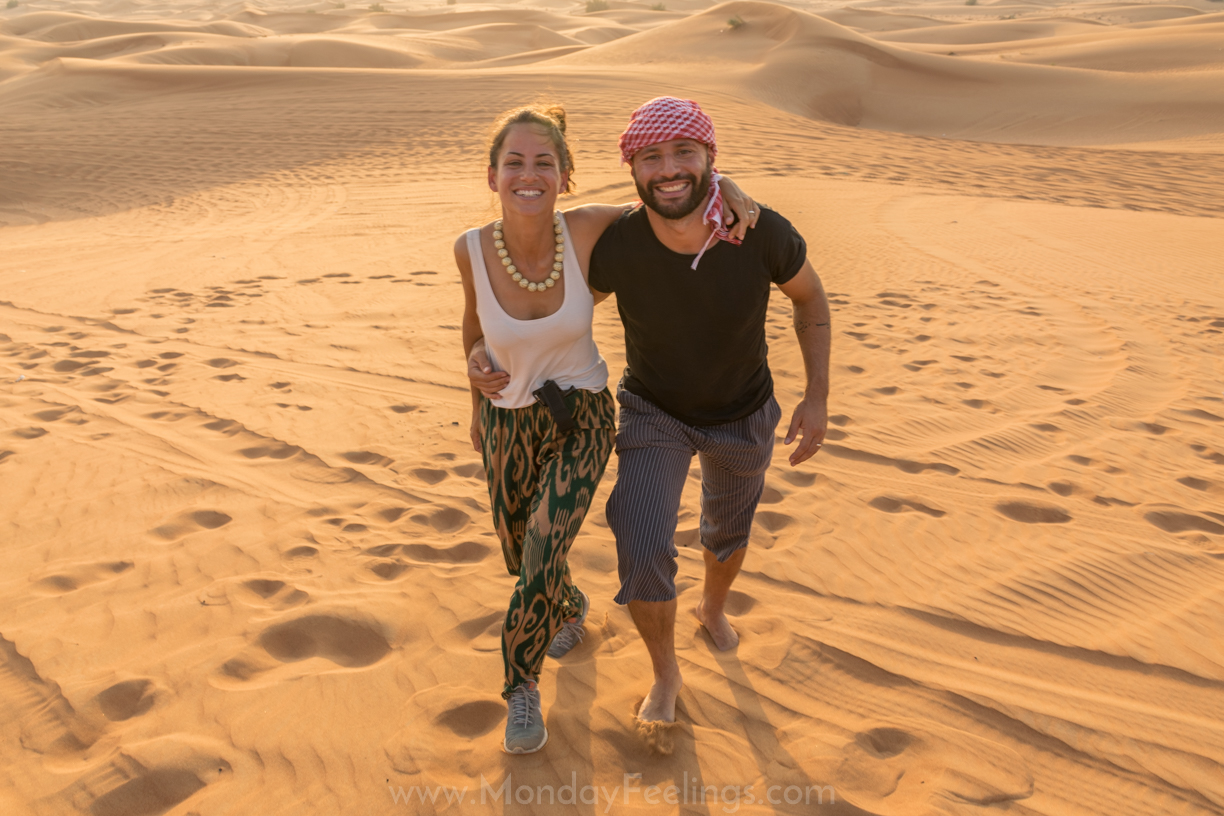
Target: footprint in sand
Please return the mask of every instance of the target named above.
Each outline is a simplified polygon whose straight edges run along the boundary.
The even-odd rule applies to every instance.
[[[185,412],[157,411],[145,415],[146,418],[157,421],[170,422],[174,422],[193,415]]]
[[[494,611],[476,618],[462,622],[455,627],[463,644],[468,645],[476,651],[485,652],[493,652],[500,651],[503,624],[506,614],[502,611]]]
[[[61,595],[78,590],[84,587],[113,579],[133,568],[135,563],[128,561],[115,561],[78,564],[57,570],[34,581],[32,586],[37,593],[48,595]]]
[[[402,553],[413,561],[424,564],[443,564],[458,565],[479,563],[490,555],[493,547],[474,541],[466,541],[447,547],[441,547],[425,544],[406,544],[401,546]]]
[[[206,364],[215,368],[228,368],[241,364],[236,361],[225,358],[214,358],[206,361]]]
[[[998,806],[1033,796],[1034,778],[1023,757],[1005,745],[964,732],[900,722],[883,724],[862,731],[840,749],[840,757],[829,757],[829,749],[814,736],[784,741],[785,750],[799,761],[808,779],[819,781],[812,784],[829,785],[823,792],[835,791],[837,799],[858,811],[884,816],[906,816],[943,811],[947,802],[960,802],[979,807]]]
[[[407,570],[409,565],[395,559],[376,562],[366,566],[367,570],[383,580],[388,581],[394,580],[403,574]]]
[[[314,657],[343,668],[365,668],[380,662],[391,650],[388,640],[377,625],[340,615],[323,613],[303,616],[272,625],[263,631],[243,653],[229,660],[219,668],[215,683],[222,687],[248,684],[271,672],[276,672],[275,678],[284,678],[284,669],[291,668],[290,676],[329,670],[326,666],[308,662]]]
[[[283,663],[297,662],[317,656],[344,667],[365,667],[375,664],[391,651],[386,636],[363,623],[342,617],[327,615],[310,615],[269,627],[258,638],[259,646],[275,659]]]
[[[401,414],[412,412],[417,410],[418,406],[412,405],[401,404],[390,406],[390,410],[396,413]]]
[[[489,700],[478,700],[457,705],[441,713],[435,720],[435,724],[450,731],[458,737],[465,739],[475,739],[492,731],[505,717],[504,707],[496,702]]]
[[[1199,532],[1208,533],[1214,535],[1224,535],[1224,524],[1177,509],[1152,511],[1145,514],[1143,518],[1151,524],[1168,533]],[[1224,521],[1223,515],[1220,520]]]
[[[58,421],[71,414],[76,413],[80,413],[80,409],[75,406],[67,406],[59,408],[43,410],[30,415],[35,419],[41,422],[53,422]]]
[[[914,511],[922,513],[935,518],[941,518],[947,515],[946,511],[937,509],[915,500],[885,495],[881,495],[871,500],[868,505],[874,509],[889,513],[902,513]]]
[[[164,737],[124,747],[116,759],[92,770],[66,790],[75,792],[67,810],[87,812],[93,816],[153,816],[175,810],[199,791],[216,782],[233,776],[233,765],[222,755],[233,750],[218,743],[213,751],[201,750],[210,740],[181,740],[176,737]]]
[[[308,593],[280,579],[266,578],[255,578],[246,580],[232,586],[232,596],[246,605],[261,608],[290,609],[306,603],[310,597]]]
[[[1072,520],[1072,516],[1063,508],[1053,505],[1045,504],[1024,500],[1013,500],[998,503],[994,507],[999,513],[1012,520],[1028,524],[1050,524],[1065,523]]]
[[[67,373],[76,371],[87,366],[89,364],[73,360],[61,360],[52,366],[54,371],[62,373]]]
[[[417,693],[407,702],[407,710],[416,712],[412,722],[387,740],[383,747],[390,764],[396,771],[409,774],[425,773],[431,780],[444,780],[444,784],[463,785],[463,780],[481,768],[498,767],[504,762],[499,740],[489,736],[505,724],[506,704],[494,694],[469,688],[436,686]]]
[[[274,444],[241,449],[239,453],[249,459],[268,458],[282,460],[291,458],[302,452],[301,447],[281,444]]]
[[[121,722],[143,714],[152,708],[156,698],[155,690],[152,681],[141,678],[115,683],[96,695],[95,700],[106,719],[113,722]]]
[[[39,427],[28,427],[16,429],[10,432],[12,435],[22,439],[30,440],[39,438],[49,433],[46,429]]]
[[[790,515],[774,511],[757,511],[754,518],[754,522],[772,534],[777,534],[785,530],[794,522],[794,518]]]
[[[427,514],[417,514],[412,516],[411,520],[419,524],[428,525],[440,533],[449,533],[458,531],[468,524],[471,518],[468,514],[457,508],[449,507],[444,507]]]
[[[282,553],[282,558],[291,561],[311,559],[317,558],[319,553],[318,548],[310,545],[298,545],[287,550]]]
[[[434,485],[439,483],[449,477],[447,470],[427,468],[418,468],[411,471],[411,475],[429,485]]]
[[[1210,491],[1216,486],[1214,482],[1208,480],[1190,476],[1185,476],[1177,479],[1178,483],[1195,490],[1205,492]]]
[[[767,486],[763,489],[759,504],[776,504],[781,502],[784,498],[784,494],[775,488]]]
[[[817,474],[793,470],[789,470],[782,473],[782,478],[793,485],[800,487],[808,487],[814,484],[817,478]]]
[[[342,454],[343,458],[354,464],[384,467],[388,467],[395,461],[389,458],[373,452],[363,451],[351,451]]]
[[[1078,486],[1071,482],[1065,481],[1056,481],[1048,484],[1047,487],[1053,492],[1060,496],[1066,497],[1071,495],[1079,490]]]
[[[239,433],[244,429],[242,425],[234,420],[221,419],[217,419],[207,423],[203,426],[207,429],[223,433],[229,436],[235,435]]]
[[[478,462],[455,466],[452,470],[456,475],[465,478],[484,478],[485,474],[484,465]]]
[[[211,530],[219,528],[231,522],[232,517],[222,512],[213,510],[185,511],[169,521],[150,530],[151,534],[166,541],[174,541],[200,530]]]

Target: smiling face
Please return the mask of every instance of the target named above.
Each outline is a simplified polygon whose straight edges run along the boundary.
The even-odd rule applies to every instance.
[[[568,174],[562,171],[558,150],[545,128],[531,124],[515,124],[507,131],[499,153],[496,166],[488,168],[489,188],[499,194],[504,212],[515,212],[525,216],[554,211],[557,195],[568,186]]]
[[[677,220],[688,216],[705,200],[711,181],[712,168],[707,147],[703,144],[692,139],[676,139],[648,146],[640,150],[633,156],[631,168],[639,196],[648,207],[667,219]]]

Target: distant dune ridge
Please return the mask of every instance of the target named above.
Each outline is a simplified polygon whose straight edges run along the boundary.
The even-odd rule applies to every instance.
[[[1224,139],[1224,5],[1216,2],[736,2],[611,0],[602,12],[572,2],[308,4],[24,0],[0,13],[0,814],[17,816],[538,812],[541,789],[605,789],[591,813],[726,812],[759,813],[1206,816],[1224,811]],[[490,524],[482,464],[467,442],[470,405],[458,331],[462,302],[450,248],[456,235],[497,215],[485,183],[486,131],[496,112],[541,97],[566,103],[580,191],[561,205],[636,197],[615,141],[632,109],[660,93],[699,99],[719,127],[719,167],[801,230],[835,308],[830,434],[814,462],[791,470],[780,440],[729,612],[742,640],[735,653],[717,653],[691,617],[702,573],[696,465],[678,516],[679,655],[686,681],[671,755],[658,757],[633,733],[629,713],[647,688],[648,657],[625,609],[615,606],[616,551],[601,507],[617,475],[615,457],[570,561],[593,605],[584,642],[541,678],[550,744],[530,758],[502,755],[500,628],[511,586]],[[804,390],[787,304],[773,300],[768,329],[777,394],[786,418]],[[624,368],[623,338],[614,303],[596,310],[596,338],[614,373]],[[649,804],[649,786],[686,788],[688,805]],[[487,799],[511,779],[518,804]],[[694,805],[693,791],[710,787],[720,800]]]
[[[930,5],[906,9],[834,8],[821,12],[755,2],[730,3],[684,15],[627,2],[595,14],[573,14],[568,6],[551,10],[453,6],[381,13],[323,5],[313,13],[261,10],[248,6],[215,19],[121,20],[62,11],[37,11],[7,19],[0,28],[8,42],[0,54],[0,77],[36,76],[72,59],[153,66],[303,67],[347,69],[484,69],[501,72],[516,64],[532,72],[665,71],[687,84],[710,82],[709,65],[718,65],[719,86],[798,114],[833,123],[929,135],[1013,142],[1113,144],[1202,137],[1219,132],[1224,113],[1220,77],[1224,67],[1224,14],[1206,0],[1200,6],[1077,5],[1070,7],[993,3],[967,7]],[[732,16],[751,24],[735,28],[727,25]]]

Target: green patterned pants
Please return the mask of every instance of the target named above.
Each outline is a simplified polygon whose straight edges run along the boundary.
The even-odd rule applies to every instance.
[[[613,447],[615,432],[615,401],[607,389],[597,393],[579,389],[564,395],[578,428],[565,434],[558,433],[550,412],[540,403],[517,409],[501,409],[485,398],[480,405],[484,463],[488,481],[492,515],[509,573],[518,577],[503,627],[502,648],[505,667],[504,698],[525,681],[537,679],[550,642],[565,620],[581,614],[582,600],[570,576],[566,557],[587,513]]]

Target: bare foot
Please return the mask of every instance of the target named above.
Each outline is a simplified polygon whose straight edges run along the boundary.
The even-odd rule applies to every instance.
[[[680,729],[680,724],[675,722],[669,722],[643,721],[635,715],[634,722],[637,733],[650,749],[658,754],[666,756],[671,755],[674,750],[674,735]]]
[[[713,613],[707,613],[704,608],[705,602],[703,598],[694,611],[695,615],[710,635],[716,647],[722,651],[727,651],[737,646],[739,642],[739,636],[731,626],[723,612]]]
[[[636,715],[638,720],[645,722],[659,722],[670,723],[675,721],[675,702],[683,683],[681,675],[677,671],[674,676],[664,679],[657,679],[640,706]]]

